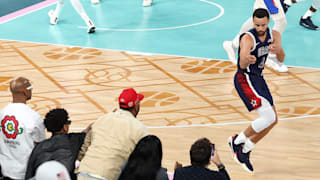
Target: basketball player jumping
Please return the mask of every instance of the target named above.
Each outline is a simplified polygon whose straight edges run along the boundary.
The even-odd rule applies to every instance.
[[[249,111],[255,110],[260,116],[259,118],[255,120],[242,132],[232,137],[229,137],[228,142],[231,148],[235,160],[241,164],[244,168],[250,172],[254,170],[250,161],[250,153],[254,146],[258,142],[271,130],[278,121],[276,111],[271,94],[265,81],[262,72],[269,52],[274,53],[281,63],[284,59],[285,54],[281,45],[281,37],[280,33],[274,30],[270,30],[268,27],[269,21],[269,14],[267,10],[262,8],[257,8],[253,14],[253,20],[254,28],[243,34],[240,37],[239,57],[237,63],[237,67],[238,69],[235,75],[234,80],[235,87],[240,97]]]

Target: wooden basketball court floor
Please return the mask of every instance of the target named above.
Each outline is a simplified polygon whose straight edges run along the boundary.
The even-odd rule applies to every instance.
[[[251,155],[255,171],[253,175],[249,174],[233,161],[227,143],[228,136],[238,133],[250,124],[257,116],[256,112],[248,113],[235,91],[233,84],[233,76],[236,70],[234,65],[227,61],[211,60],[161,55],[139,55],[126,52],[30,43],[0,40],[0,109],[12,100],[8,90],[8,86],[11,79],[20,76],[28,77],[32,82],[34,88],[32,100],[28,104],[43,116],[51,109],[57,107],[62,107],[67,109],[73,122],[71,126],[71,131],[79,131],[100,116],[113,110],[117,105],[117,98],[122,89],[132,87],[145,95],[138,118],[148,127],[150,133],[159,136],[163,144],[163,166],[167,168],[169,172],[173,172],[174,162],[178,161],[189,166],[189,148],[194,141],[202,137],[207,137],[216,144],[216,148],[232,179],[239,180],[312,180],[319,179],[320,147],[320,69],[290,67],[288,73],[281,74],[267,68],[264,74],[274,98],[280,120],[276,127],[256,146]]]

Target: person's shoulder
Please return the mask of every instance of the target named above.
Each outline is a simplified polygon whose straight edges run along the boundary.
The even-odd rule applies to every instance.
[[[243,41],[253,41],[254,39],[253,40],[254,36],[252,33],[248,32],[246,33],[245,33],[241,39]]]
[[[36,118],[36,119],[40,118],[42,119],[41,115],[26,104],[22,103],[10,103],[9,105],[8,103],[6,110],[11,111],[13,110],[14,112],[18,112],[24,116],[24,117],[28,118],[30,117],[34,119]]]
[[[185,166],[183,167],[179,167],[175,169],[174,174],[174,179],[177,180],[185,180],[188,176],[189,178],[191,174],[194,174],[194,170],[192,166]]]
[[[30,115],[37,117],[41,117],[40,114],[26,104],[25,104],[22,106],[23,108],[26,112],[27,113]]]
[[[51,138],[45,139],[41,141],[38,143],[36,143],[33,149],[33,151],[38,151],[43,149],[43,147],[48,147],[49,144],[54,144],[53,139],[52,141],[52,136]]]

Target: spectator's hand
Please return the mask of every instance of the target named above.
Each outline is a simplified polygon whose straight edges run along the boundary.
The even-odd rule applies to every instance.
[[[178,168],[184,166],[182,164],[176,161],[175,165],[174,170]]]
[[[89,124],[86,129],[85,129],[81,132],[87,133],[91,130],[92,126],[94,123],[95,122],[93,122]]]
[[[213,158],[211,158],[211,160],[215,165],[222,164],[221,160],[220,159],[218,154],[217,149],[215,149]]]

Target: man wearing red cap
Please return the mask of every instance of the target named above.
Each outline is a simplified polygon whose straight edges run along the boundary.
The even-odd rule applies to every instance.
[[[79,171],[78,180],[101,179],[116,180],[120,172],[122,166],[127,160],[130,154],[139,140],[143,137],[147,135],[147,128],[135,117],[138,115],[140,108],[140,101],[143,100],[144,96],[138,93],[132,88],[123,90],[119,97],[119,105],[120,109],[102,116],[92,125],[91,133],[88,134],[85,141],[91,143],[80,164]]]

